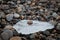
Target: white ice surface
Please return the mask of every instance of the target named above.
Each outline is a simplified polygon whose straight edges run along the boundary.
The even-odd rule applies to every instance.
[[[33,23],[32,25],[28,25],[27,22],[29,20],[22,20],[20,21],[13,26],[13,28],[15,28],[16,29],[18,33],[27,34],[34,33],[40,31],[45,31],[45,30],[54,28],[55,27],[51,24],[47,22],[43,22],[34,20],[34,22],[32,19]]]

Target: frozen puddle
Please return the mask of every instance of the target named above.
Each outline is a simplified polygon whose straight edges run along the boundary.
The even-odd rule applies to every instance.
[[[47,22],[43,22],[34,20],[34,22],[32,19],[33,23],[32,25],[28,25],[27,22],[29,20],[22,20],[20,21],[13,26],[13,28],[15,28],[16,29],[18,33],[27,34],[34,33],[40,31],[45,31],[45,30],[54,28],[55,27],[51,24]]]

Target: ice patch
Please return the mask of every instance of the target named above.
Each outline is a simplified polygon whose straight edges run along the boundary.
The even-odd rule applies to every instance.
[[[18,33],[27,34],[35,33],[36,32],[41,31],[45,31],[45,30],[54,28],[54,25],[51,24],[47,22],[44,22],[33,20],[32,19],[33,23],[32,25],[28,25],[27,22],[29,20],[22,20],[20,21],[13,26],[13,28],[15,28],[16,29]]]

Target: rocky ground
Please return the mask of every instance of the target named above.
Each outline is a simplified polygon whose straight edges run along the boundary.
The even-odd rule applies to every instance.
[[[8,0],[10,1],[6,0],[0,0],[0,40],[60,40],[60,0]],[[47,30],[42,32],[42,31],[27,35],[22,34],[17,32],[13,27],[13,25],[17,23],[18,21],[23,20],[25,19],[28,20],[35,20],[49,22],[54,25],[54,28],[52,29],[47,29]]]

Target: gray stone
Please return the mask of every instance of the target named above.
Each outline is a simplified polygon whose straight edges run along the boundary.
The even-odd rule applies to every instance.
[[[2,40],[2,38],[0,38],[0,40]]]
[[[21,16],[19,14],[15,13],[13,15],[15,18],[19,18]]]
[[[40,0],[40,2],[47,2],[49,0]]]
[[[21,0],[22,3],[27,1],[25,0]]]
[[[4,10],[5,13],[10,13],[12,11],[8,10]]]
[[[57,30],[60,30],[60,23],[58,23],[56,27]]]
[[[58,16],[58,14],[54,12],[52,15],[53,17],[57,18]]]
[[[7,14],[6,17],[7,21],[11,21],[13,18],[13,14]]]
[[[4,17],[5,16],[4,12],[0,12],[0,18]]]
[[[38,34],[32,34],[31,36],[30,34],[30,38],[34,38],[36,37],[34,36]]]
[[[13,32],[10,30],[4,30],[2,34],[1,32],[1,37],[5,40],[9,40],[9,38],[10,38],[13,36]]]
[[[57,40],[51,37],[47,37],[46,40]]]
[[[16,36],[18,35],[18,32],[15,30],[11,30],[13,31],[13,35]]]
[[[50,32],[48,31],[44,31],[43,34],[48,35],[50,35]]]

